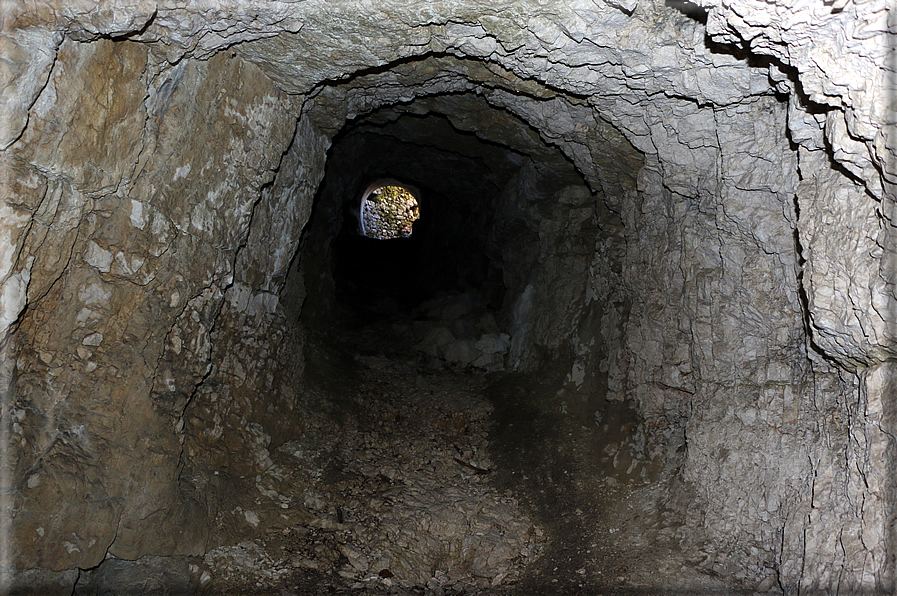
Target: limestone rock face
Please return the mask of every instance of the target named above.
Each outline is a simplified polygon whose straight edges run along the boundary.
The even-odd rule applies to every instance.
[[[871,250],[878,257],[881,246],[890,246],[889,226],[881,226],[881,217],[889,218],[890,202],[882,213],[875,215],[875,202],[894,192],[891,186],[897,181],[897,147],[893,125],[893,73],[888,61],[892,46],[893,16],[885,2],[857,4],[844,2],[796,7],[775,2],[759,11],[751,1],[727,3],[726,8],[708,6],[707,32],[716,42],[748,44],[752,52],[774,59],[769,73],[779,89],[789,93],[789,128],[793,140],[802,146],[802,191],[797,202],[810,227],[801,233],[810,272],[805,281],[817,343],[835,357],[849,362],[856,357],[868,364],[886,359],[893,346],[894,310],[888,297],[893,267],[879,267],[888,260],[866,259]],[[843,208],[866,223],[848,229],[828,229],[827,236],[839,239],[838,248],[829,253],[823,241],[810,242],[810,238],[821,232],[819,225],[842,226],[844,221],[837,212]],[[819,167],[823,159],[832,159],[849,174],[834,179],[827,168]]]
[[[210,365],[209,318],[219,309],[224,287],[232,282],[233,254],[247,227],[248,206],[255,202],[261,185],[269,181],[293,132],[289,124],[272,136],[251,121],[274,110],[285,116],[293,104],[250,65],[231,62],[223,70],[203,61],[183,65],[153,86],[147,78],[148,58],[146,45],[106,42],[85,44],[66,41],[59,49],[49,82],[31,113],[29,126],[12,150],[12,174],[20,174],[21,206],[33,214],[16,255],[15,275],[28,280],[26,313],[19,318],[16,338],[18,375],[12,414],[18,421],[11,441],[18,471],[28,477],[18,497],[13,527],[18,565],[56,568],[89,567],[100,562],[108,548],[122,556],[204,552],[206,537],[200,505],[177,487],[182,445],[177,435],[184,406]],[[210,141],[228,147],[218,154],[203,151]]]
[[[688,499],[684,545],[705,550],[711,571],[739,560],[733,574],[749,584],[774,574],[785,592],[828,589],[837,578],[845,591],[894,589],[894,463],[895,247],[892,226],[897,168],[892,97],[894,18],[886,2],[709,2],[522,0],[204,2],[134,0],[130,2],[29,2],[3,14],[0,122],[0,380],[4,397],[3,536],[19,569],[93,568],[107,556],[198,555],[291,519],[254,479],[271,467],[270,450],[299,435],[314,443],[321,411],[302,390],[307,344],[302,309],[325,314],[334,291],[332,241],[351,212],[346,203],[363,177],[401,166],[408,177],[446,181],[442,225],[429,248],[453,274],[493,292],[506,367],[531,371],[544,361],[570,359],[565,387],[589,405],[596,392],[633,405],[682,482],[669,507]],[[458,232],[474,262],[447,250],[450,229]],[[334,161],[359,168],[318,187]]]

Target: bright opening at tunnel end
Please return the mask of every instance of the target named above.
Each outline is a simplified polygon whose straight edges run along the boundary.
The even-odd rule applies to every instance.
[[[389,181],[375,183],[369,187],[362,197],[360,209],[360,219],[361,231],[364,236],[377,239],[387,239],[406,238],[412,235],[414,221],[418,221],[420,214],[419,205],[415,190],[399,183]]]

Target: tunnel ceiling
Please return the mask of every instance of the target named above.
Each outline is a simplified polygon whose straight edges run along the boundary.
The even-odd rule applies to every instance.
[[[393,105],[393,109],[419,113],[443,113],[458,130],[475,132],[479,137],[549,161],[556,159],[551,147],[558,147],[597,190],[604,184],[613,186],[609,195],[618,196],[621,183],[633,188],[635,175],[642,163],[641,154],[616,130],[581,99],[518,77],[501,67],[484,65],[476,61],[445,56],[428,56],[418,60],[408,60],[379,73],[361,76],[348,83],[324,87],[307,105],[310,117],[330,120],[319,124],[323,128],[336,128],[348,119],[354,119],[379,107]],[[421,97],[409,106],[404,105],[416,97]]]
[[[438,184],[449,194],[468,195],[483,194],[476,190],[486,184],[493,186],[493,192],[500,190],[510,177],[511,171],[521,167],[524,155],[544,171],[568,172],[573,170],[573,164],[556,146],[548,145],[531,126],[503,108],[493,107],[483,98],[475,93],[467,93],[426,97],[404,104],[388,106],[347,124],[343,134],[368,134],[372,153],[377,151],[376,135],[392,138],[409,146],[402,154],[389,152],[376,157],[382,163],[395,162],[397,167],[418,169],[430,184]],[[431,159],[421,159],[413,153],[415,146],[427,152]],[[452,155],[468,164],[452,163]]]

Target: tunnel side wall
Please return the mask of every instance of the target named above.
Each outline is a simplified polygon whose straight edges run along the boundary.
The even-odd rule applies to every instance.
[[[197,387],[183,414],[183,465],[179,479],[181,486],[206,504],[205,518],[196,522],[210,527],[209,547],[232,543],[276,525],[299,523],[299,510],[282,506],[294,498],[281,495],[260,480],[263,474],[274,471],[271,455],[274,449],[292,437],[306,435],[310,441],[321,436],[308,430],[319,422],[304,390],[306,331],[298,322],[305,305],[306,288],[303,271],[297,269],[299,245],[324,168],[330,139],[316,130],[306,118],[300,118],[272,183],[263,189],[253,209],[250,229],[235,258],[233,280],[225,290],[209,337],[212,345],[209,373]]]
[[[8,481],[15,486],[11,533],[14,562],[21,567],[88,568],[102,561],[106,550],[133,559],[144,554],[202,553],[209,542],[206,506],[178,482],[184,443],[184,409],[212,367],[212,330],[234,276],[236,260],[262,187],[270,183],[293,134],[296,104],[250,64],[237,60],[187,61],[160,71],[144,45],[106,41],[85,44],[67,41],[58,48],[47,86],[42,90],[22,137],[4,155],[18,221],[14,273],[28,285],[12,345],[17,371],[10,412],[15,421],[10,444],[14,466]]]

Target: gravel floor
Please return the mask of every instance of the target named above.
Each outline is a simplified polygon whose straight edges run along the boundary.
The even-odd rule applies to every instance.
[[[254,540],[214,549],[198,565],[200,593],[304,595],[321,594],[466,594],[726,594],[740,591],[707,572],[708,553],[679,553],[681,533],[674,516],[656,505],[664,487],[645,479],[658,475],[639,460],[626,411],[606,411],[604,425],[583,426],[544,406],[546,392],[556,392],[563,371],[542,370],[535,377],[453,364],[413,349],[415,339],[410,319],[380,317],[347,331],[332,332],[313,340],[309,368],[320,381],[310,385],[323,401],[339,398],[341,411],[338,438],[322,453],[294,440],[271,452],[271,473],[257,480],[261,490],[307,510],[307,522],[273,529]],[[314,487],[292,496],[291,486]],[[632,474],[620,476],[621,460]]]

